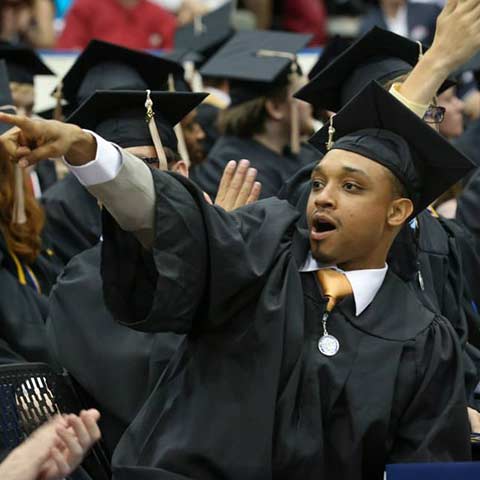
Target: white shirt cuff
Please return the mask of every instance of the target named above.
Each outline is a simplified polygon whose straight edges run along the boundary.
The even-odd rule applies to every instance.
[[[75,166],[71,165],[64,159],[65,163],[81,184],[87,187],[107,182],[113,180],[118,174],[122,166],[122,158],[120,153],[116,146],[101,137],[92,131],[84,130],[95,137],[97,146],[96,155],[95,159],[84,165],[80,166]]]

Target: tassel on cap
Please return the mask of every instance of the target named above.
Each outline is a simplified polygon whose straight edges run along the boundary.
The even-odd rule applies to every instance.
[[[178,146],[178,151],[181,157],[186,163],[189,168],[191,164],[188,151],[186,145],[183,129],[181,123],[177,123],[174,127],[174,131],[177,138]],[[175,92],[175,87],[174,82],[173,75],[169,75],[168,84],[169,82],[169,92]]]
[[[12,219],[13,223],[18,224],[25,224],[27,220],[25,208],[24,176],[24,171],[17,163],[14,166],[14,198],[13,215]]]
[[[333,120],[334,114],[332,114],[329,120],[328,135],[328,140],[326,143],[326,148],[328,152],[333,146],[334,142],[334,138],[333,138],[336,131],[333,125]]]
[[[157,155],[159,162],[159,170],[168,170],[168,164],[161,140],[154,118],[155,114],[153,110],[153,103],[150,96],[151,92],[150,90],[146,90],[146,100],[145,104],[146,112],[146,120],[150,133]]]
[[[300,131],[298,101],[293,97],[291,102],[290,123],[291,127],[290,134],[290,148],[293,154],[298,154],[300,151]],[[296,54],[290,52],[262,49],[257,51],[257,56],[273,58],[284,58],[291,61],[289,81],[291,85],[296,79],[298,75],[298,60]]]
[[[56,103],[53,115],[53,119],[59,121],[63,122],[65,119],[63,113],[62,101],[63,99],[63,82],[59,82],[57,86],[53,95],[56,101]]]

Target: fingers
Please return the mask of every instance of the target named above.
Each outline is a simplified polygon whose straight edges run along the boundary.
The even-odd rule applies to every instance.
[[[231,210],[235,208],[235,204],[245,180],[249,168],[250,162],[247,160],[241,160],[238,165],[236,169],[235,173],[231,181],[224,199],[223,204],[219,204],[226,210]]]
[[[255,182],[248,198],[246,204],[248,205],[255,202],[259,199],[261,192],[262,188],[262,184],[259,182]]]
[[[458,3],[458,0],[447,0],[447,1],[443,10],[442,13],[447,15],[454,11]]]
[[[58,140],[50,143],[43,145],[31,151],[27,155],[20,157],[17,153],[18,164],[23,168],[24,168],[30,165],[34,165],[43,160],[50,158],[54,158],[58,156],[58,152],[61,151],[61,146]]]
[[[82,419],[76,415],[67,415],[67,422],[72,429],[77,438],[79,443],[84,450],[88,450],[93,443],[90,438],[89,433]]]
[[[98,421],[100,417],[100,413],[94,409],[89,410],[81,412],[80,416],[89,435],[91,440],[92,444],[98,441],[101,437],[101,433],[98,425]]]
[[[257,170],[253,168],[249,168],[246,175],[242,186],[233,208],[239,208],[243,206],[247,203],[248,198],[249,198],[253,188],[257,174]]]
[[[219,186],[216,199],[217,203],[223,203],[225,199],[226,194],[233,178],[234,174],[236,170],[237,164],[234,160],[228,162],[224,170]]]
[[[23,130],[27,130],[31,128],[33,124],[31,120],[24,116],[8,114],[0,112],[0,122],[6,123],[10,125],[15,126]]]

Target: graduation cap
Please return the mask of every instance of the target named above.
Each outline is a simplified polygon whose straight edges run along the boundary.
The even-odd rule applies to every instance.
[[[97,90],[144,90],[148,88],[154,90],[168,89],[168,75],[173,74],[183,74],[183,69],[181,65],[169,59],[134,50],[110,43],[98,40],[92,40],[78,58],[74,64],[64,77],[61,83],[62,97],[70,103],[77,105],[84,101]]]
[[[216,78],[225,78],[230,80],[230,94],[232,98],[231,106],[235,106],[268,93],[274,87],[287,84],[289,76],[298,66],[296,59],[297,52],[305,47],[311,39],[311,35],[269,31],[244,31],[238,33],[217,52],[200,70],[201,75]]]
[[[423,53],[427,52],[427,47],[401,36],[374,26],[373,28],[348,48],[322,70],[306,85],[297,92],[295,96],[315,106],[336,112],[366,86],[370,81],[375,80],[383,84],[398,77],[409,73],[416,64]],[[442,91],[454,85],[453,81],[446,81],[439,91]]]
[[[10,82],[14,82],[34,85],[34,76],[39,75],[56,75],[47,66],[36,53],[35,51],[29,48],[5,43],[0,45],[0,59],[5,60],[7,66],[8,74]]]
[[[156,91],[133,91],[129,90],[113,91],[96,91],[89,99],[88,99],[68,118],[68,122],[96,132],[106,139],[123,147],[145,146],[152,145],[156,148],[158,158],[166,169],[166,159],[163,150],[163,145],[177,152],[177,140],[173,127],[202,101],[208,95],[195,93]]]
[[[208,58],[214,54],[216,50],[232,36],[234,32],[232,27],[231,18],[234,7],[233,2],[231,0],[219,8],[214,10],[203,16],[197,16],[192,23],[180,27],[176,30],[174,42],[175,49],[179,49],[194,52],[201,55],[202,60]]]
[[[342,37],[336,34],[326,45],[323,50],[319,58],[308,74],[308,78],[311,80],[326,67],[333,61],[344,51],[352,44],[352,40]]]
[[[326,125],[309,140],[320,151],[325,152],[331,149],[340,149],[357,153],[388,168],[403,184],[414,204],[414,216],[427,207],[451,186],[461,179],[475,167],[473,163],[426,123],[385,90],[376,82],[371,82],[367,87],[335,115],[331,119],[331,125]]]

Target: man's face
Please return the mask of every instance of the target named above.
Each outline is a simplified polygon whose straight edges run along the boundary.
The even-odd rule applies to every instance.
[[[358,154],[341,150],[331,150],[312,172],[312,185],[307,207],[307,216],[310,233],[310,243],[312,254],[318,261],[328,264],[335,264],[347,270],[383,267],[393,233],[387,222],[390,207],[395,198],[390,173],[386,168]]]
[[[187,116],[183,118],[181,123],[183,130],[186,145],[192,165],[200,164],[205,158],[205,154],[202,142],[205,138],[205,133],[196,119],[197,115],[196,111],[192,110]]]

